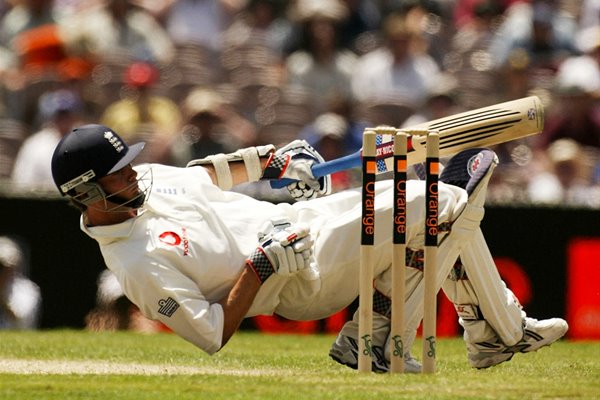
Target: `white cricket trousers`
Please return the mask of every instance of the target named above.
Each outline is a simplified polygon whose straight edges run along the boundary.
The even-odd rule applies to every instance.
[[[309,223],[315,242],[314,248],[317,273],[311,278],[299,274],[291,278],[278,293],[278,303],[273,312],[292,320],[311,320],[325,318],[350,305],[358,297],[360,258],[360,245],[361,193],[359,189],[335,194],[308,202],[296,203],[297,221]],[[389,295],[392,249],[393,180],[377,182],[375,202],[376,215],[375,226],[375,248],[374,267],[375,287]],[[407,247],[415,249],[423,248],[425,208],[425,181],[407,181]],[[467,194],[463,189],[439,182],[439,212],[438,223],[454,221],[467,206]],[[407,289],[406,316],[418,326],[422,313],[415,308],[423,300],[416,298],[423,295],[409,288],[419,284],[410,272],[407,277]],[[440,260],[445,253],[449,259],[445,264],[453,265],[460,249],[451,246],[453,250],[449,252],[440,251]],[[446,271],[440,275],[439,288],[447,275]]]

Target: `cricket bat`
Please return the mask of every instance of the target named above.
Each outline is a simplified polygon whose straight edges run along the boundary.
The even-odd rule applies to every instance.
[[[543,130],[544,122],[544,108],[538,96],[530,96],[449,116],[413,126],[400,129],[409,133],[408,144],[408,165],[414,165],[425,161],[426,155],[426,135],[414,135],[410,132],[425,132],[435,130],[439,132],[440,138],[440,157],[451,156],[467,148],[486,147],[522,138],[539,133]],[[390,127],[366,128],[381,133],[377,142],[378,173],[385,172],[393,170],[393,133],[399,129],[390,132]],[[337,159],[314,165],[312,171],[316,178],[340,171],[361,166],[362,149],[354,153]],[[283,188],[294,181],[289,179],[271,180],[271,188]]]

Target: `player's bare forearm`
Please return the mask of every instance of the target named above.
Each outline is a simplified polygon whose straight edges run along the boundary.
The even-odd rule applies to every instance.
[[[246,267],[243,271],[238,280],[227,296],[219,302],[224,310],[224,323],[222,339],[222,347],[226,344],[239,327],[242,321],[245,317],[260,287],[261,283],[257,276],[250,268]]]

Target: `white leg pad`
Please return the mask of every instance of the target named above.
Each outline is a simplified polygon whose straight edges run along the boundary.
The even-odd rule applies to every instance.
[[[445,285],[445,291],[451,299],[456,300],[455,304],[473,304],[478,305],[485,320],[496,333],[505,345],[512,346],[521,340],[523,335],[523,315],[520,305],[511,291],[507,289],[498,272],[481,230],[477,229],[469,243],[462,249],[460,256],[469,281],[452,282],[456,284],[453,290],[450,284]]]
[[[483,342],[495,342],[500,339],[489,323],[485,320],[480,308],[479,299],[468,277],[456,280],[456,278],[448,279],[444,282],[442,288],[448,298],[454,305],[459,317],[459,323],[464,329],[464,338],[465,342],[473,344]],[[504,285],[508,303],[511,298],[515,298],[514,294],[508,289]],[[521,310],[521,317],[525,318],[525,312]]]
[[[446,280],[460,253],[464,245],[469,242],[474,233],[479,230],[479,224],[484,215],[484,211],[482,207],[478,207],[468,203],[461,214],[452,224],[451,232],[443,240],[439,247],[438,254],[438,261],[436,279],[436,286],[438,291]],[[407,317],[406,326],[406,336],[413,334],[417,329],[423,317],[423,273],[413,268],[408,268],[406,275],[406,290],[405,313]]]

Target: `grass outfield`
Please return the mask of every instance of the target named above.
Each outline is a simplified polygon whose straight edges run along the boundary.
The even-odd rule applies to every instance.
[[[211,357],[172,334],[97,333],[69,330],[36,332],[0,332],[0,399],[18,400],[71,399],[216,399],[345,399],[581,399],[600,399],[600,342],[560,342],[532,354],[518,354],[509,362],[487,370],[476,370],[468,367],[464,345],[460,339],[441,339],[438,343],[438,372],[432,375],[359,374],[328,359],[327,352],[334,337],[321,335],[300,336],[284,335],[265,335],[244,332],[236,334],[224,350]],[[420,355],[419,340],[413,350]]]

